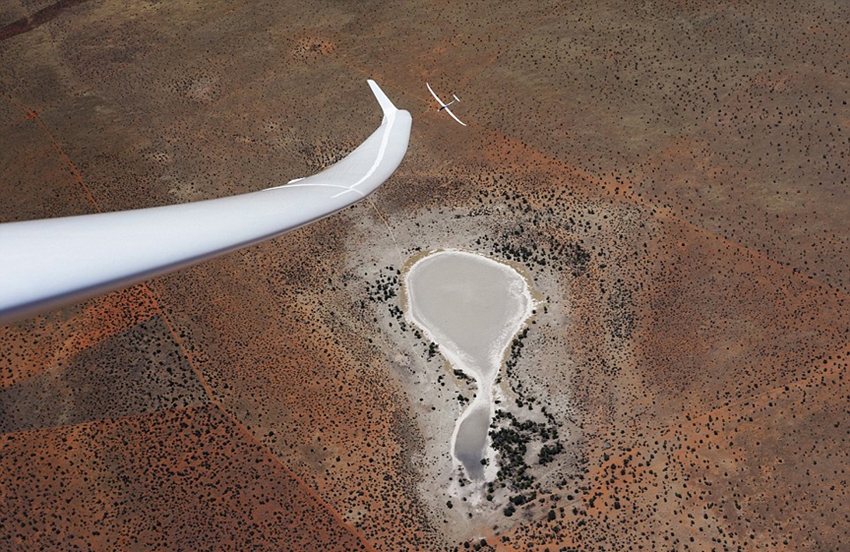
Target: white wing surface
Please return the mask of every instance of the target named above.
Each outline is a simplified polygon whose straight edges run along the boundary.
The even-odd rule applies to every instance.
[[[426,81],[426,86],[432,95],[438,102],[442,107],[445,107],[445,103],[439,98],[427,82]]]
[[[381,126],[349,155],[324,171],[291,184],[235,196],[183,204],[119,212],[0,224],[0,325],[145,280],[285,233],[330,215],[356,202],[375,190],[395,171],[406,153],[411,127],[410,112],[397,109],[373,80],[369,84],[383,111]]]
[[[448,107],[445,107],[445,111],[449,113],[449,114],[453,119],[459,123],[464,126],[468,126],[463,122],[457,117],[456,117]]]

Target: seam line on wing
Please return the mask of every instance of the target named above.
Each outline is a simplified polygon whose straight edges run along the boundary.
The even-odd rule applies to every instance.
[[[344,186],[336,185],[332,184],[316,183],[307,183],[299,184],[290,184],[282,186],[275,188],[270,188],[269,190],[286,188],[305,187],[324,187],[341,189],[343,191],[331,197],[336,197],[343,194],[351,191],[359,193],[363,195],[361,191]]]
[[[382,141],[376,158],[372,165],[366,174],[344,191],[331,197],[335,198],[349,191],[355,191],[363,195],[362,193],[355,189],[373,174],[384,157],[393,125],[395,120],[395,113],[393,112],[385,115],[388,123],[385,131],[382,137]]]

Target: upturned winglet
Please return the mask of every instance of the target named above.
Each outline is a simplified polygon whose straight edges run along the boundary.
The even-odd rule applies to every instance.
[[[384,115],[389,115],[394,113],[399,110],[396,107],[386,95],[374,80],[368,79],[367,81],[372,91],[380,105],[383,111]]]

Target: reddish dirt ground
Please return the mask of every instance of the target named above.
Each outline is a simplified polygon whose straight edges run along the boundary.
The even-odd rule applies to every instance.
[[[364,82],[369,76],[415,118],[409,151],[399,170],[371,200],[293,234],[112,294],[0,329],[0,549],[431,550],[834,550],[850,539],[847,511],[847,385],[850,206],[847,189],[850,15],[844,2],[674,2],[395,3],[149,2],[0,2],[0,222],[154,206],[261,189],[318,171],[350,151],[380,120]],[[517,367],[533,389],[568,380],[571,420],[581,432],[569,445],[579,462],[507,519],[453,532],[441,489],[423,488],[423,424],[396,358],[419,354],[391,337],[399,322],[365,290],[381,273],[393,274],[416,248],[441,247],[448,240],[498,256],[509,247],[536,248],[526,267],[532,277],[557,282],[551,298],[570,318],[532,328],[532,341],[559,344],[546,358],[563,358],[570,372],[532,363],[533,350]],[[444,94],[457,90],[465,130],[435,111],[424,80]]]
[[[3,489],[4,547],[11,549],[188,549],[201,550],[290,549],[336,547],[353,550],[372,550],[359,534],[341,522],[332,510],[264,448],[213,406],[209,405],[27,432],[5,434],[0,442],[3,470],[7,475]]]

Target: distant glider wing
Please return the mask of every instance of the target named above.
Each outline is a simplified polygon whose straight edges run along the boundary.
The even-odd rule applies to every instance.
[[[448,107],[445,107],[445,111],[456,121],[462,125],[467,127],[467,125],[454,115]]]
[[[426,86],[432,95],[438,102],[441,106],[441,107],[445,107],[446,104],[439,98],[427,82],[426,81]]]
[[[356,202],[376,189],[396,170],[407,150],[412,118],[406,110],[398,110],[371,79],[369,84],[383,112],[382,124],[361,145],[340,161],[318,174],[295,180],[291,184],[224,198],[136,210],[0,224],[0,325],[102,294],[280,235],[330,215]]]

